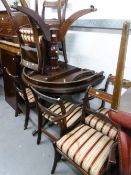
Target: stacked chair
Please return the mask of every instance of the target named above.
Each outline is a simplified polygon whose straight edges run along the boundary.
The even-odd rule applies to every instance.
[[[61,0],[51,1],[45,0],[43,4],[42,17],[45,23],[48,24],[51,31],[54,30],[58,31],[64,22],[65,21],[66,11],[68,0]],[[56,10],[57,16],[57,18],[53,18],[49,19],[46,18],[46,9],[51,9]],[[67,63],[67,58],[66,49],[65,38],[61,43],[60,41],[59,48],[61,50],[62,50],[65,62]]]
[[[128,126],[126,122],[124,123],[124,118],[121,122],[121,119],[117,119],[120,114],[121,118],[125,115],[129,116],[125,113],[122,117],[122,112],[117,112],[119,104],[121,92],[123,73],[125,60],[125,56],[129,29],[129,24],[125,23],[123,28],[123,32],[122,36],[118,63],[115,80],[113,95],[104,92],[93,88],[88,88],[85,96],[83,102],[83,112],[81,120],[81,124],[69,132],[59,139],[53,141],[54,148],[55,152],[55,156],[54,163],[52,170],[52,175],[54,173],[58,162],[61,158],[63,156],[68,160],[78,169],[84,174],[89,175],[112,174],[130,175],[131,171],[129,163],[131,161],[125,156],[123,150],[126,154],[130,149],[130,140],[131,138],[129,134],[129,130],[131,127],[131,125]],[[111,108],[109,109],[102,108],[97,111],[96,112],[90,109],[89,101],[91,96],[93,96],[109,103],[111,103]],[[122,137],[122,132],[125,128],[125,141]],[[124,149],[124,140],[127,145]],[[125,163],[124,160],[126,160],[127,164]],[[120,171],[118,167],[121,167]],[[120,129],[122,126],[123,130]],[[118,154],[119,156],[119,162],[118,159]],[[54,122],[58,121],[56,119]],[[117,150],[119,146],[119,151]]]

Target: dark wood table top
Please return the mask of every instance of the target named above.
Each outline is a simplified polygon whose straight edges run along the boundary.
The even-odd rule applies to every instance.
[[[90,85],[94,86],[99,84],[104,78],[103,72],[95,73],[97,72],[87,69],[83,69],[75,67],[76,66],[67,65],[64,63],[60,63],[60,67],[59,70],[55,71],[48,71],[48,74],[45,74],[43,75],[36,72],[33,72],[27,68],[25,68],[23,69],[22,78],[25,83],[29,85],[39,89],[47,93],[62,94],[75,93],[83,91]]]

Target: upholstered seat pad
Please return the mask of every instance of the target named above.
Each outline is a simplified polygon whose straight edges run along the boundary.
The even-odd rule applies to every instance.
[[[90,127],[86,125],[82,124],[64,136],[59,140],[56,142],[58,148],[71,159],[78,165],[88,173],[86,174],[93,175],[99,175],[100,172],[108,157],[111,147],[114,142],[110,137],[106,136]]]
[[[31,103],[35,102],[35,99],[33,94],[30,88],[26,88],[26,91],[27,97],[29,101],[29,103]],[[20,92],[19,91],[19,95],[24,99],[24,95]]]
[[[68,115],[66,119],[67,125],[67,127],[69,127],[73,125],[73,124],[79,120],[82,114],[82,109],[80,106],[76,108],[75,109],[69,116]],[[55,113],[61,115],[62,113],[61,114],[61,109],[59,105],[57,104],[55,105],[51,105],[49,109],[50,110]],[[70,102],[66,101],[64,101],[65,109],[66,107],[66,112],[68,112],[71,107],[73,107],[74,104]],[[51,122],[53,117],[54,116],[49,116],[48,114],[43,113],[42,115],[46,118],[50,120]]]
[[[21,34],[22,40],[28,43],[34,43],[34,37],[32,28],[28,28],[24,27],[19,30],[19,31]],[[39,43],[41,43],[42,39],[42,35],[40,35],[39,38]]]
[[[117,132],[118,134],[117,128],[112,125],[112,124],[105,122],[96,116],[97,115],[92,114],[88,116],[85,118],[85,123],[95,129],[101,132],[106,135],[115,140],[117,139]],[[103,108],[97,111],[98,112],[99,112],[106,115],[106,117],[108,117],[109,119],[108,113],[110,109]]]

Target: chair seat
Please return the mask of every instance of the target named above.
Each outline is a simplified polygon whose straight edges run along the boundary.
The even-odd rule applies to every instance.
[[[26,91],[27,97],[29,101],[29,103],[34,103],[35,101],[34,95],[33,94],[30,88],[26,88]],[[19,92],[19,94],[24,100],[24,96],[23,93]]]
[[[59,140],[56,142],[58,149],[59,149],[74,162],[88,174],[91,175],[100,175],[100,173],[102,170],[104,165],[107,160],[109,153],[114,142],[111,138],[84,124],[83,124],[79,126],[72,131],[65,135]]]
[[[21,33],[22,40],[26,42],[27,44],[31,44],[35,42],[34,41],[33,30],[31,28],[23,27],[18,31]],[[41,43],[42,39],[42,35],[40,35],[39,38],[39,43]]]
[[[98,131],[102,132],[103,134],[109,136],[111,139],[116,140],[117,138],[118,131],[116,127],[115,127],[111,124],[103,121],[103,120],[100,119],[96,116],[92,114],[91,114],[85,118],[85,123],[91,127],[97,130]],[[109,118],[108,113],[110,110],[111,109],[101,108],[103,109],[99,109],[97,112],[104,114]]]
[[[66,119],[67,124],[67,128],[68,128],[79,121],[81,117],[82,113],[82,109],[80,106],[76,108]],[[62,113],[61,114],[61,109],[59,105],[51,105],[49,108],[51,111],[57,114],[61,115]],[[74,106],[74,104],[70,102],[64,102],[65,108],[66,108],[66,112],[68,112],[70,108]],[[52,121],[52,120],[54,117],[55,116],[50,116],[47,114],[43,113],[42,115],[49,120]]]

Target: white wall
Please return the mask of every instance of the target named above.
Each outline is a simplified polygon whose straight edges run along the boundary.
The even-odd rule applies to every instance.
[[[66,37],[67,49],[68,59],[70,63],[83,68],[87,68],[92,69],[98,71],[104,70],[106,75],[106,76],[111,73],[115,75],[115,73],[119,51],[119,50],[121,35],[120,33],[114,33],[86,32],[79,32],[72,31],[68,32]],[[131,38],[129,38],[127,53],[127,56],[125,68],[125,73],[124,77],[131,80]]]

